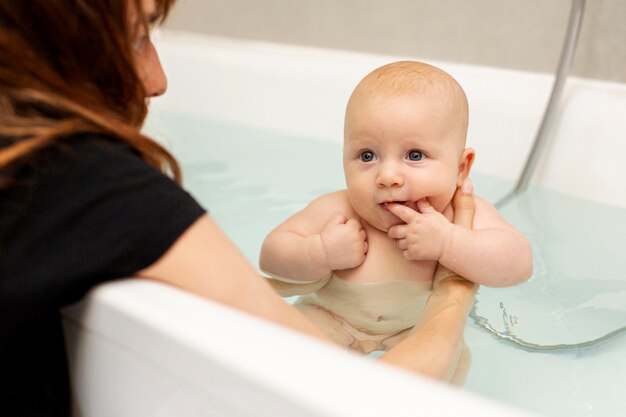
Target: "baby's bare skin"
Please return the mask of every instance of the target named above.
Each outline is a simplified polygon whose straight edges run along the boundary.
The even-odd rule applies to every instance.
[[[438,263],[477,284],[495,286],[513,285],[529,278],[533,269],[530,246],[524,236],[505,221],[491,204],[476,196],[473,230],[453,223],[452,199],[457,189],[467,183],[475,153],[473,149],[465,147],[467,128],[467,102],[463,90],[453,78],[438,68],[415,62],[398,62],[379,68],[359,82],[348,103],[345,119],[343,161],[347,188],[321,196],[277,227],[265,240],[261,254],[261,269],[276,277],[295,282],[311,283],[330,277],[326,285],[343,289],[341,282],[369,286],[386,284],[401,281],[428,285],[416,298],[428,294]],[[353,311],[343,309],[341,303],[351,299],[343,293],[335,295],[322,287],[300,304],[301,309],[344,346],[364,352],[374,349],[387,349],[411,326],[401,319],[403,314],[411,311],[413,323],[419,320],[408,299],[405,306],[393,300],[401,298],[403,289],[388,297],[388,307],[378,306],[367,308],[360,301]],[[383,308],[399,327],[380,330],[375,308]],[[356,298],[360,290],[352,286]]]

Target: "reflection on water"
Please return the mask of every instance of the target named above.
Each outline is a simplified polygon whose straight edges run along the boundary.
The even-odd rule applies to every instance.
[[[551,350],[589,347],[608,340],[626,330],[626,273],[624,259],[626,252],[626,210],[587,201],[542,189],[530,189],[510,201],[499,211],[530,239],[534,254],[534,276],[524,284],[509,288],[481,288],[472,314],[479,324],[499,336],[529,349]],[[511,317],[516,319],[513,327]]]
[[[471,321],[466,329],[466,341],[475,357],[465,388],[546,416],[592,416],[603,417],[626,414],[626,399],[622,392],[626,382],[626,336],[593,349],[579,349],[620,332],[626,323],[626,277],[624,257],[626,253],[626,210],[603,206],[548,191],[531,189],[520,198],[509,202],[501,211],[506,218],[529,237],[534,249],[534,277],[526,283],[512,288],[480,288],[473,315],[477,322]],[[252,263],[256,266],[262,241],[271,229],[321,194],[344,187],[340,144],[265,132],[246,127],[195,119],[188,116],[152,112],[147,131],[161,140],[181,162],[186,188],[201,202]],[[497,201],[512,187],[512,183],[493,177],[473,174],[472,179],[478,194],[490,201]]]

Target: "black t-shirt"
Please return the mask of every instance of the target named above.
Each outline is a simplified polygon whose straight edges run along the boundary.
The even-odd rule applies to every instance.
[[[154,263],[192,223],[206,212],[186,191],[144,161],[125,143],[100,135],[78,135],[63,140],[60,145],[41,152],[34,163],[20,168],[15,186],[0,191],[0,416],[55,416],[68,414],[68,394],[67,371],[59,308],[79,300],[87,290],[98,283],[130,275]]]

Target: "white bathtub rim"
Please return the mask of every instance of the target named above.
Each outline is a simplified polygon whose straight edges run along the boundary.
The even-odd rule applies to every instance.
[[[78,324],[82,331],[96,336],[104,343],[112,343],[130,352],[140,360],[156,364],[165,371],[180,378],[184,385],[202,391],[208,375],[203,374],[203,363],[219,363],[228,371],[240,375],[257,386],[273,390],[277,398],[288,398],[304,406],[316,415],[351,416],[417,416],[426,409],[430,415],[451,416],[462,410],[470,414],[523,416],[527,414],[476,395],[359,357],[266,322],[164,285],[137,279],[130,279],[102,285],[93,290],[82,303],[65,311],[66,319]],[[221,321],[230,323],[220,329],[215,323]],[[268,340],[280,340],[280,344],[262,343]],[[179,352],[172,353],[167,347],[181,348]],[[175,355],[186,355],[187,360],[183,361]],[[199,317],[210,318],[213,322],[204,321]],[[69,343],[80,343],[80,339]]]
[[[480,71],[494,71],[506,73],[516,76],[532,77],[541,82],[547,79],[554,80],[554,73],[523,70],[517,70],[512,68],[498,67],[476,64],[470,64],[411,56],[376,54],[351,50],[335,49],[314,46],[280,43],[268,41],[197,33],[189,31],[160,28],[154,31],[154,39],[157,44],[164,42],[169,44],[174,43],[179,47],[195,49],[213,45],[221,48],[226,45],[230,49],[252,53],[263,52],[275,54],[291,55],[295,57],[312,57],[316,55],[324,59],[333,54],[337,59],[349,62],[360,60],[369,63],[374,59],[386,63],[396,60],[406,59],[411,60],[421,59],[433,65],[451,66]],[[567,83],[574,82],[582,82],[598,88],[613,90],[626,90],[626,84],[614,81],[574,76],[568,76]]]

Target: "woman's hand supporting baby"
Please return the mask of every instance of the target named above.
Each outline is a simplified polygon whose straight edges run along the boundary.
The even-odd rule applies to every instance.
[[[463,334],[468,314],[474,302],[477,285],[455,274],[439,264],[434,279],[432,292],[421,319],[413,329],[410,335],[381,357],[382,360],[417,372],[438,379],[462,383],[469,366],[470,357],[469,352],[463,341]],[[475,207],[471,185],[468,181],[456,192],[452,202],[454,210],[454,224],[471,229]]]

